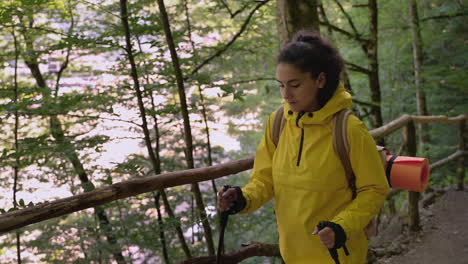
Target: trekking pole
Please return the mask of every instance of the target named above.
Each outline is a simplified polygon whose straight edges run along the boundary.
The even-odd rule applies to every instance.
[[[228,217],[230,213],[230,209],[228,210],[220,213],[220,233],[219,237],[217,253],[216,258],[216,264],[220,264],[221,262],[221,256],[224,250],[224,235],[228,220]],[[227,191],[230,187],[229,185],[224,185],[223,188],[223,192]]]

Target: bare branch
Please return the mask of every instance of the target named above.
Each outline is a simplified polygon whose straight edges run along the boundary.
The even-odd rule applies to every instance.
[[[221,3],[227,10],[231,17],[232,19],[233,15],[233,14],[231,10],[227,4],[224,0],[219,0]]]
[[[108,118],[100,116],[82,115],[70,114],[66,114],[63,116],[66,116],[80,118],[98,119],[103,120],[115,121],[127,123],[140,127],[142,126],[142,125],[133,121],[117,118]]]
[[[235,16],[236,16],[244,11],[248,6],[248,4],[243,5],[239,10],[238,10],[231,14],[231,19],[235,18]],[[259,2],[258,0],[257,2]]]
[[[195,75],[199,70],[210,62],[210,61],[219,56],[227,50],[242,34],[246,29],[252,17],[257,10],[264,5],[270,1],[271,0],[266,0],[262,2],[261,2],[253,9],[251,11],[241,27],[238,33],[236,33],[232,39],[225,46],[209,57],[194,69],[190,74],[190,76],[187,76],[183,79],[187,79],[191,76]]]
[[[327,22],[321,21],[320,20],[320,25],[322,25],[328,27],[334,31],[338,32],[342,34],[351,39],[357,40],[359,42],[363,45],[367,45],[367,44],[369,40],[363,38],[358,35],[356,35],[338,27],[331,24]]]
[[[370,5],[368,4],[354,4],[351,6],[355,7],[360,8],[366,8]]]
[[[234,252],[228,253],[223,255],[221,263],[226,264],[236,264],[248,258],[258,256],[277,257],[281,258],[278,244],[267,244],[255,242],[251,242],[253,243],[243,246],[240,250]],[[182,261],[176,264],[211,264],[216,262],[216,256],[205,256]]]
[[[363,67],[356,64],[354,64],[350,62],[345,61],[345,65],[347,65],[350,71],[351,70],[357,72],[363,73],[367,75],[370,75],[371,73],[371,71]]]
[[[468,14],[468,12],[463,12],[459,13],[445,15],[441,15],[428,17],[421,19],[421,21],[435,20],[444,19],[448,19],[461,16],[467,16]]]
[[[88,4],[89,6],[93,6],[94,7],[98,10],[102,11],[115,17],[119,19],[120,21],[121,17],[121,16],[118,15],[113,13],[110,11],[103,8],[98,4],[93,3],[85,0],[78,0],[81,2]]]
[[[30,30],[36,30],[58,35],[69,38],[75,40],[82,41],[86,40],[93,41],[97,44],[103,46],[107,45],[110,47],[116,47],[120,48],[125,49],[124,47],[112,42],[108,41],[99,41],[92,39],[88,39],[78,38],[77,36],[69,35],[65,33],[49,28],[45,27],[31,26],[26,26],[19,24],[14,26],[23,29],[23,32],[25,29]],[[0,29],[8,27],[12,27],[14,25],[8,24],[4,24],[6,25],[0,25]]]
[[[377,104],[372,102],[365,102],[358,99],[353,98],[352,101],[357,104],[370,107],[376,107],[380,108],[380,105]]]
[[[254,82],[261,81],[269,81],[277,79],[273,77],[258,77],[260,78],[245,80],[241,80],[233,82],[231,82],[224,85],[236,85],[241,84]]]
[[[334,0],[334,1],[338,6],[341,11],[346,18],[347,18],[348,22],[353,30],[354,34],[359,37],[360,37],[360,35],[355,26],[349,14],[345,11],[343,7],[339,1],[340,0]]]
[[[66,57],[64,62],[57,73],[57,75],[55,87],[55,97],[59,96],[58,95],[60,80],[62,75],[64,71],[68,66],[69,62],[71,47],[72,49],[72,45],[69,40],[68,43],[66,53]],[[70,2],[68,0],[68,7],[70,15],[70,26],[67,35],[72,35],[74,28],[75,23],[74,19],[73,12]]]

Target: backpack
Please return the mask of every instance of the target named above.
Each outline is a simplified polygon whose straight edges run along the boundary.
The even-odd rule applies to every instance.
[[[347,137],[347,120],[352,111],[348,109],[343,109],[335,114],[333,120],[333,127],[332,131],[333,137],[333,146],[341,161],[345,171],[346,177],[348,181],[348,185],[352,192],[352,197],[353,201],[357,197],[356,182],[356,178],[353,172],[349,156],[349,145]],[[276,147],[285,123],[284,112],[284,106],[281,106],[276,112],[271,133],[271,138]],[[382,163],[384,168],[386,168],[386,172],[388,183],[392,163],[396,156],[394,156],[387,162],[387,156],[391,153],[384,147],[380,146],[376,146],[381,158]],[[377,235],[377,216],[365,227],[365,232],[368,238]]]

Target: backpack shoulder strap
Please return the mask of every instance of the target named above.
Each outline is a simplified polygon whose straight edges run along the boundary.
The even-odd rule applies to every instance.
[[[275,146],[279,145],[278,144],[281,133],[284,126],[284,120],[285,122],[284,115],[284,107],[282,104],[277,110],[275,116],[272,129],[271,130],[271,138]]]
[[[338,155],[343,165],[348,182],[348,184],[352,192],[353,199],[356,198],[356,179],[352,169],[351,162],[349,156],[349,145],[347,135],[347,122],[348,116],[353,113],[348,109],[344,109],[335,114],[333,122],[333,127],[332,131],[333,135],[333,143],[335,151]]]

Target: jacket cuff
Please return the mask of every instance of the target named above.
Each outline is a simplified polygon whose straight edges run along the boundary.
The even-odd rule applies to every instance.
[[[319,225],[321,228],[328,227],[332,229],[335,234],[335,243],[333,248],[336,249],[338,249],[344,246],[346,241],[347,241],[347,237],[346,233],[341,225],[333,222],[326,221],[322,221]]]
[[[244,214],[248,213],[251,206],[251,199],[248,193],[242,191],[242,194],[245,200],[245,207],[238,213],[243,214]]]
[[[240,187],[236,186],[231,188],[233,188],[236,190],[237,198],[235,201],[233,201],[231,206],[227,212],[227,213],[231,215],[236,214],[243,210],[246,206],[246,200],[244,196]]]

